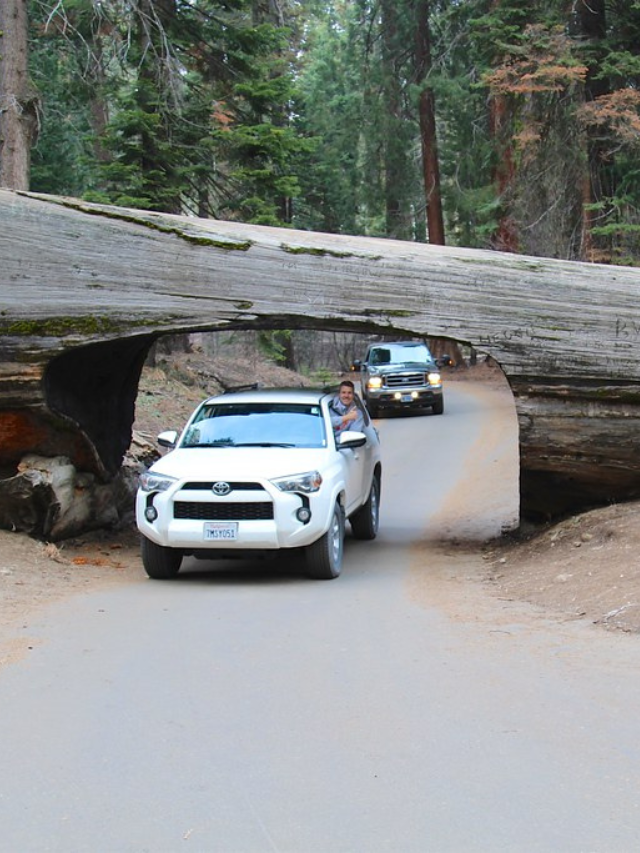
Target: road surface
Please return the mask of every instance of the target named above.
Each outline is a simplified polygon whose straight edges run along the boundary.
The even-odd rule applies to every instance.
[[[513,524],[518,505],[515,423],[496,416],[505,396],[451,383],[444,417],[390,417],[379,421],[385,461],[381,533],[376,543],[347,541],[344,575],[332,582],[309,582],[293,566],[188,562],[176,583],[138,582],[84,594],[46,609],[29,628],[39,641],[29,655],[0,670],[1,720],[0,850],[7,853],[174,853],[400,853],[526,851],[634,851],[640,848],[640,761],[638,732],[640,647],[636,638],[604,634],[581,623],[560,624],[531,609],[488,597],[476,582],[479,548],[457,546],[459,541],[492,535]]]

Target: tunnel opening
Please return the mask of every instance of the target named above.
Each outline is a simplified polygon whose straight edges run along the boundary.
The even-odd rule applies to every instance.
[[[70,454],[78,466],[108,479],[118,472],[124,455],[131,443],[131,431],[140,374],[155,336],[146,335],[105,341],[71,349],[51,360],[47,366],[43,380],[46,400],[50,410],[59,417],[58,431],[72,433]]]
[[[455,528],[440,520],[429,531],[430,536],[442,533],[444,539],[463,537],[479,540],[493,518],[501,518],[491,529],[491,536],[515,529],[519,523],[518,430],[513,396],[502,368],[487,352],[475,350],[467,344],[440,338],[425,338],[434,356],[443,361],[441,367],[445,401],[444,418],[432,418],[431,410],[383,411],[374,417],[383,438],[383,451],[395,455],[394,445],[405,447],[409,467],[417,458],[426,469],[420,489],[436,494],[435,501],[444,506],[454,482],[453,473],[441,482],[431,476],[429,460],[450,454],[452,472],[462,463],[466,486],[455,493]],[[293,329],[286,352],[282,348],[281,329],[262,328],[197,331],[185,336],[165,336],[155,343],[142,373],[137,403],[134,429],[157,450],[156,435],[167,429],[181,430],[188,416],[203,398],[247,385],[336,387],[343,377],[359,382],[360,374],[352,369],[356,360],[363,358],[368,344],[404,340],[421,340],[419,336],[389,330],[368,332],[325,329]],[[485,387],[490,392],[481,403],[488,409],[481,417],[477,429],[469,425],[479,412],[474,402],[461,402],[462,395],[480,398]],[[455,439],[446,449],[440,442],[443,430]],[[403,431],[406,427],[416,434],[407,446]],[[469,464],[459,462],[469,453]],[[164,388],[173,388],[168,399]]]

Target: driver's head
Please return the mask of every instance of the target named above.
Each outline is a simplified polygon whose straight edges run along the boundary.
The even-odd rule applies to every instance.
[[[345,380],[340,383],[338,394],[340,401],[347,406],[353,402],[355,390],[354,383],[349,380]]]

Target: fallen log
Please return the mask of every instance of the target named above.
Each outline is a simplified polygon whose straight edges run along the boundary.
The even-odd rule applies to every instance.
[[[84,203],[78,200],[0,191],[0,474],[11,479],[25,453],[68,457],[73,466],[106,482],[116,476],[130,441],[138,380],[148,349],[161,334],[239,328],[316,328],[437,337],[465,343],[492,356],[502,368],[513,390],[520,430],[521,514],[546,515],[640,496],[640,362],[637,355],[640,327],[637,311],[640,270],[377,239],[321,234],[159,214]]]

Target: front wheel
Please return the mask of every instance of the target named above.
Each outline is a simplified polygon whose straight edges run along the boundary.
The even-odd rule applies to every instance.
[[[369,495],[367,500],[363,506],[352,515],[349,519],[354,537],[363,540],[370,540],[375,539],[378,531],[379,523],[379,516],[381,485],[379,476],[376,474],[373,478]]]
[[[143,565],[148,576],[153,579],[164,580],[172,579],[178,574],[183,556],[182,551],[158,545],[145,537],[143,536],[141,544],[141,553]]]
[[[432,408],[432,413],[435,415],[439,415],[443,414],[444,410],[444,401],[442,396],[434,401]]]
[[[317,540],[306,548],[307,571],[310,578],[323,580],[334,579],[340,575],[342,566],[345,526],[344,511],[340,504],[336,501],[328,531]]]

